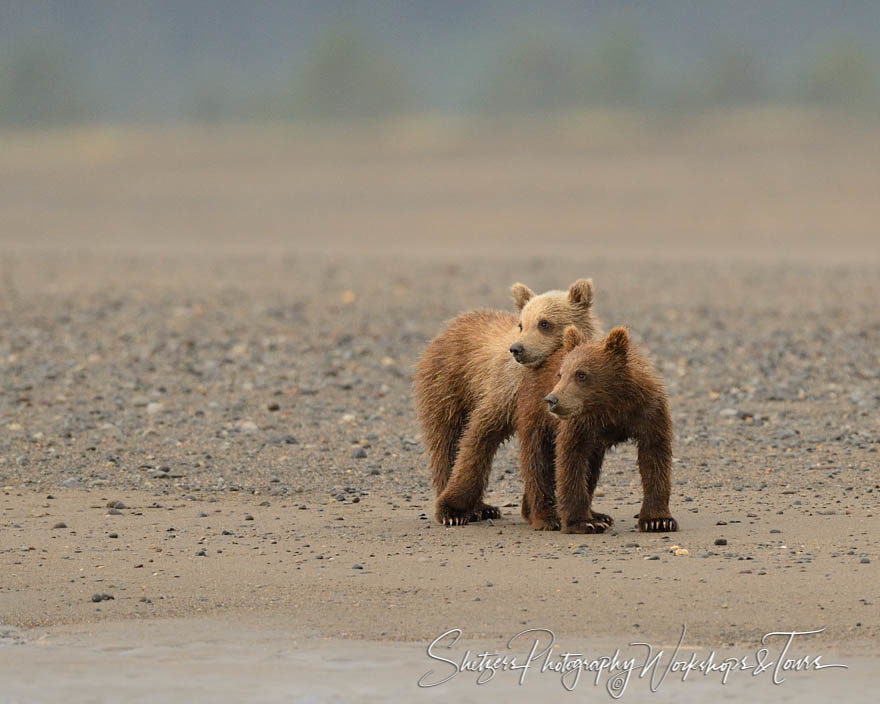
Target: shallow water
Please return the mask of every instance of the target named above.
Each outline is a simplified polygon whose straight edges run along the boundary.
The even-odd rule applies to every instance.
[[[417,680],[432,669],[439,679],[453,673],[452,665],[427,657],[427,644],[332,640],[284,630],[278,624],[189,618],[181,619],[118,622],[25,631],[0,628],[0,702],[295,702],[299,704],[326,704],[338,702],[485,701],[486,696],[503,696],[505,702],[534,701],[535,696],[613,702],[607,691],[607,674],[596,685],[593,675],[584,671],[572,692],[565,692],[559,674],[532,667],[519,685],[521,671],[498,671],[491,681],[478,686],[476,672],[461,672],[445,683],[431,688],[418,688]],[[824,661],[846,664],[849,668],[790,673],[782,685],[773,685],[771,671],[755,677],[748,672],[731,672],[728,684],[721,684],[719,675],[690,675],[686,682],[672,673],[652,696],[647,679],[633,674],[620,699],[624,701],[702,702],[711,697],[724,701],[781,702],[826,702],[843,695],[848,702],[875,701],[872,694],[880,680],[880,659],[820,652]],[[437,647],[435,655],[459,661],[468,649],[472,659],[486,649],[526,657],[532,640],[506,651],[504,643],[470,643],[463,640],[452,649]],[[626,640],[617,643],[560,643],[565,649],[591,653],[591,657],[611,653],[620,645],[624,654],[637,655],[642,651],[626,649]],[[692,652],[706,656],[708,649],[681,651],[679,659],[688,659]],[[721,656],[747,653],[718,649]],[[670,653],[674,644],[658,644]]]

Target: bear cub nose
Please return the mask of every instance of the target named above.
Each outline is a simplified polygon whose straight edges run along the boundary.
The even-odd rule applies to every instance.
[[[559,401],[556,395],[548,394],[544,399],[547,403],[550,409],[555,408],[558,404]]]
[[[519,357],[524,351],[524,347],[522,343],[515,343],[510,346],[509,350],[513,355],[515,357]]]

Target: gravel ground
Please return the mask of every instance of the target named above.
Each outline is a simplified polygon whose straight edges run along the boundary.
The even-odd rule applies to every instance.
[[[323,633],[420,640],[463,614],[480,634],[499,636],[526,621],[571,630],[585,592],[604,601],[590,632],[608,635],[638,627],[661,637],[685,620],[701,643],[749,642],[788,621],[828,627],[827,642],[877,641],[877,542],[876,532],[878,421],[876,271],[858,267],[654,264],[605,258],[564,263],[532,259],[452,264],[432,258],[296,257],[276,261],[214,256],[207,281],[198,260],[181,257],[165,267],[143,255],[123,262],[105,254],[83,263],[75,278],[54,280],[55,290],[16,294],[3,317],[0,413],[4,523],[1,559],[11,572],[0,593],[5,622],[19,625],[264,607],[293,611]],[[563,285],[583,274],[596,279],[598,311],[606,325],[626,323],[654,358],[667,381],[677,438],[672,507],[683,528],[677,536],[649,537],[632,532],[641,495],[633,447],[625,446],[606,460],[599,506],[618,520],[612,535],[581,540],[534,534],[519,520],[515,440],[499,452],[490,485],[490,499],[505,506],[500,524],[445,530],[433,525],[429,479],[409,394],[412,363],[444,319],[469,306],[505,306],[508,283],[522,279],[537,289]],[[96,292],[78,289],[93,267],[119,272],[129,285],[100,284]],[[150,581],[140,576],[151,558],[166,563]],[[532,578],[561,595],[536,599]],[[402,616],[387,622],[376,615],[396,603]],[[91,602],[108,582],[115,600]],[[248,556],[264,556],[258,577]],[[24,265],[16,291],[31,280]],[[524,602],[517,616],[506,605]],[[673,544],[689,554],[672,557]]]

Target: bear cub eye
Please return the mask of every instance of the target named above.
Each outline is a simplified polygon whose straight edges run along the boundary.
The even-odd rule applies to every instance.
[[[587,380],[587,373],[583,371],[578,371],[577,373],[576,371],[576,376],[577,380],[582,382]]]
[[[545,330],[549,329],[550,325],[549,321],[545,320],[540,320],[538,324],[538,327],[543,330]]]
[[[519,331],[522,332],[523,328],[521,321],[518,326],[519,327]]]
[[[561,380],[562,376],[562,374],[561,373],[557,373],[557,375],[556,375],[558,380]]]

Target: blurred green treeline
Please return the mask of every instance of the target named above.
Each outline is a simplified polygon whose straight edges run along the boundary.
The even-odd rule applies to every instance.
[[[515,22],[487,42],[473,37],[450,50],[449,57],[468,67],[439,100],[432,92],[431,71],[440,76],[448,68],[441,55],[431,63],[414,46],[390,45],[360,23],[332,20],[305,43],[286,64],[266,76],[230,70],[230,60],[212,69],[210,59],[192,60],[179,77],[180,91],[172,97],[180,109],[168,111],[166,118],[192,122],[291,120],[326,122],[381,119],[432,113],[484,116],[529,116],[599,107],[649,112],[676,112],[759,105],[818,106],[875,115],[880,104],[880,69],[874,48],[859,38],[832,35],[801,49],[799,59],[782,71],[745,41],[723,36],[708,43],[701,55],[672,67],[664,66],[664,54],[650,40],[651,32],[634,17],[623,14],[592,30],[589,41],[567,28],[536,20]],[[9,126],[41,127],[95,121],[155,121],[155,114],[145,107],[141,118],[137,106],[170,99],[155,82],[124,88],[140,100],[130,112],[118,114],[106,107],[114,86],[105,86],[79,58],[75,46],[61,33],[54,31],[13,38],[0,44],[0,123]]]

